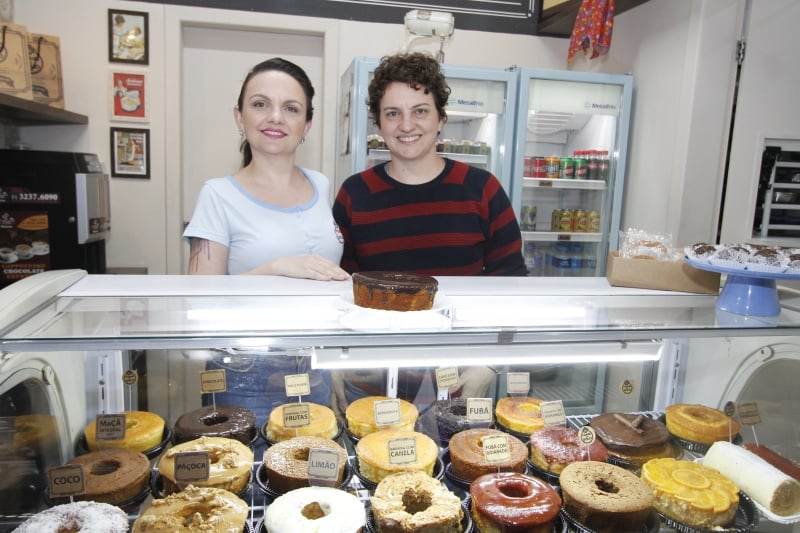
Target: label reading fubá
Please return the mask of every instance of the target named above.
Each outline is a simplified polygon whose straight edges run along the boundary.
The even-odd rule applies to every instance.
[[[200,481],[207,481],[209,476],[210,468],[209,455],[208,451],[193,451],[189,452],[183,452],[175,454],[174,469],[175,467],[175,481],[185,483]]]
[[[401,420],[401,416],[400,403],[399,399],[392,399],[388,400],[375,401],[374,405],[375,422],[377,426],[399,424]]]
[[[96,433],[96,440],[100,441],[109,440],[120,440],[125,438],[126,430],[126,418],[125,414],[98,414],[95,419]]]
[[[436,379],[438,390],[447,389],[457,386],[459,382],[459,376],[458,369],[454,367],[442,368],[436,370]]]
[[[491,422],[493,413],[492,406],[492,398],[467,398],[466,403],[467,412],[466,414],[468,421],[480,423],[483,422]]]
[[[64,497],[82,494],[85,490],[83,470],[81,466],[59,466],[48,470],[49,495],[51,498]]]
[[[308,468],[309,484],[313,486],[326,486],[330,487],[334,485],[338,479],[339,465],[339,454],[332,450],[317,449],[311,448],[308,452]]]
[[[530,388],[530,374],[527,372],[509,372],[507,375],[507,392],[510,394],[527,394]]]
[[[417,452],[416,439],[412,437],[403,437],[399,438],[390,439],[388,443],[389,463],[394,465],[415,463],[417,460]]]
[[[283,406],[282,411],[284,426],[287,428],[295,428],[307,426],[310,424],[310,406],[306,403],[299,403],[297,404],[290,404]]]
[[[200,373],[201,381],[201,393],[209,393],[226,392],[226,377],[224,369],[219,369],[217,370],[204,371]]]
[[[540,410],[542,417],[545,426],[565,426],[566,418],[562,400],[556,400],[554,401],[542,402],[540,405]]]
[[[310,395],[311,390],[310,387],[310,380],[308,374],[298,374],[294,375],[288,375],[284,377],[286,395],[289,397]]]
[[[489,435],[482,438],[482,445],[485,460],[490,463],[496,463],[510,460],[510,451],[508,443],[508,437],[505,435]]]

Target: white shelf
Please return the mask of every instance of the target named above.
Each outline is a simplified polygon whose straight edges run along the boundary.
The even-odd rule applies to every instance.
[[[548,188],[559,189],[582,190],[607,190],[607,183],[603,180],[567,179],[555,179],[539,178],[523,177],[523,188]]]
[[[539,242],[602,242],[602,233],[576,232],[556,232],[534,231],[522,231],[522,237],[523,241],[530,242],[534,241]]]

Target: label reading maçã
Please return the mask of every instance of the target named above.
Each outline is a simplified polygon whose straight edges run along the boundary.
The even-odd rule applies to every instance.
[[[226,376],[224,368],[215,370],[204,371],[200,373],[201,384],[200,384],[202,393],[209,393],[226,392]]]
[[[399,424],[401,420],[401,416],[400,403],[399,399],[390,399],[377,401],[373,404],[374,408],[375,421],[376,425],[381,426]]]
[[[401,437],[388,440],[389,463],[395,465],[415,463],[417,460],[417,449],[416,438],[412,437]]]
[[[78,465],[74,466],[61,466],[52,468],[48,470],[49,496],[52,498],[64,497],[82,494],[85,490],[84,475],[82,467]]]
[[[308,468],[309,484],[313,486],[324,486],[333,487],[338,479],[340,455],[332,450],[310,448],[308,452]]]
[[[96,440],[100,441],[111,440],[120,440],[125,438],[126,430],[126,418],[125,414],[98,414],[95,419],[96,433]]]
[[[466,403],[466,414],[468,421],[478,423],[487,422],[491,422],[493,413],[492,404],[492,398],[467,398]]]
[[[183,452],[175,454],[174,466],[176,482],[185,483],[200,481],[208,481],[210,469],[209,455],[208,451],[192,451],[190,452]]]
[[[490,463],[497,463],[510,460],[510,451],[508,441],[508,436],[504,435],[491,435],[483,437],[482,444],[485,460]]]
[[[310,406],[306,403],[299,403],[295,404],[288,404],[283,406],[282,411],[284,426],[287,428],[296,428],[310,425]]]
[[[527,372],[509,372],[507,375],[507,390],[508,394],[528,394],[530,387],[530,374]]]
[[[286,375],[284,378],[285,390],[287,397],[303,396],[310,395],[311,392],[309,375],[306,373],[304,374]]]

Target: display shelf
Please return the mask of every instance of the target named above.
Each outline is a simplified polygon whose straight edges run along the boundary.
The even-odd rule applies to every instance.
[[[484,154],[472,154],[452,152],[437,152],[440,156],[445,157],[466,163],[472,165],[477,165],[482,166],[487,164],[489,156]],[[381,149],[369,149],[367,156],[368,158],[373,164],[391,160],[391,155],[389,150]]]
[[[0,93],[0,119],[19,125],[47,125],[70,124],[88,124],[88,117],[84,115],[52,107],[39,103]]]
[[[528,242],[593,242],[597,243],[602,241],[602,233],[584,232],[560,232],[538,231],[522,231],[522,240]]]
[[[607,190],[607,183],[602,180],[570,179],[555,179],[541,178],[523,177],[523,188],[548,188],[559,189],[582,190]]]

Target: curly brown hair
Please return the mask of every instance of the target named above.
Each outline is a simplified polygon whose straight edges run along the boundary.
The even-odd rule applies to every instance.
[[[447,115],[445,110],[451,91],[441,70],[439,63],[432,56],[422,53],[402,53],[383,57],[375,71],[368,88],[368,98],[367,103],[370,115],[375,124],[380,128],[380,102],[389,84],[393,82],[400,82],[405,83],[416,90],[423,88],[426,94],[432,94],[440,119],[447,121]]]

